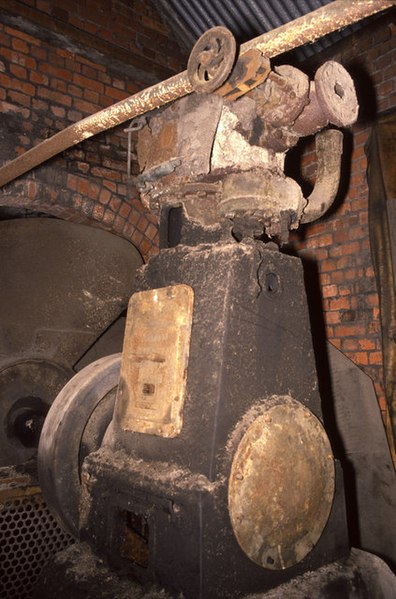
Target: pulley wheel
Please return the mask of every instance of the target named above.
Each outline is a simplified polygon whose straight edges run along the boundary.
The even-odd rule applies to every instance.
[[[236,44],[235,39],[232,34],[227,28],[219,26],[211,29],[204,33],[197,41],[192,50],[188,61],[187,70],[187,74],[190,82],[194,90],[199,93],[211,93],[220,87],[226,81],[230,74],[234,64],[236,55]]]
[[[38,469],[39,479],[45,500],[68,531],[77,538],[79,531],[79,505],[81,486],[80,473],[83,460],[91,452],[99,449],[105,433],[112,418],[120,371],[121,353],[97,360],[80,371],[69,381],[56,398],[47,416],[41,434],[38,453]]]
[[[16,362],[3,366],[0,371],[0,467],[20,464],[35,456],[39,442],[41,430],[47,413],[53,401],[65,384],[73,376],[74,372],[57,364],[42,360],[29,359]]]

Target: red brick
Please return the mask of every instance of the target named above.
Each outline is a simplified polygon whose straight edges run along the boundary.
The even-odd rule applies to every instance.
[[[350,307],[350,302],[348,298],[346,297],[341,297],[343,298],[339,298],[330,300],[330,309],[331,311],[342,310],[348,310]]]
[[[355,351],[359,348],[357,339],[346,338],[341,340],[341,346],[343,351]]]
[[[118,100],[122,100],[129,96],[127,92],[108,86],[106,86],[104,94],[111,99]]]
[[[84,113],[93,114],[98,111],[98,105],[90,103],[80,99],[74,99],[73,102],[73,107],[78,110]],[[70,102],[69,106],[71,104],[71,100],[69,97]]]
[[[48,85],[49,81],[48,77],[39,72],[33,71],[32,70],[29,74],[29,79],[34,83],[42,85]]]
[[[365,303],[367,306],[376,307],[379,305],[379,299],[377,294],[375,293],[376,294],[371,294],[366,296],[365,299]]]
[[[103,185],[109,189],[114,193],[117,191],[117,184],[112,181],[103,181]]]
[[[21,79],[26,79],[27,77],[27,73],[26,68],[23,67],[19,65],[14,64],[10,64],[10,73],[15,76]]]
[[[79,86],[84,89],[87,88],[97,92],[99,94],[103,94],[104,90],[104,84],[96,80],[90,79],[84,76],[77,74],[73,75],[73,83]]]
[[[108,204],[110,200],[111,196],[111,192],[110,191],[106,189],[102,189],[99,196],[99,201],[103,204]]]
[[[51,106],[51,112],[56,116],[60,118],[64,118],[65,116],[65,110],[63,107]]]
[[[29,53],[29,48],[28,44],[25,41],[18,39],[13,38],[11,44],[13,49],[19,52],[21,52],[27,54]]]
[[[59,79],[64,79],[67,81],[71,81],[72,79],[72,75],[69,70],[66,69],[61,67],[52,65],[53,64],[45,63],[47,64],[42,64],[40,68],[41,70],[49,75]]]
[[[105,210],[103,205],[99,204],[96,204],[93,209],[92,215],[96,220],[100,220],[100,222],[103,218]]]
[[[132,209],[132,211],[128,219],[129,223],[135,227],[136,226],[138,221],[139,221],[140,216],[140,212],[136,211],[136,209]]]
[[[77,169],[81,172],[85,174],[87,174],[88,173],[90,169],[90,165],[88,163],[82,162],[77,162],[76,165]]]
[[[349,355],[349,356],[356,364],[363,365],[367,365],[368,363],[368,356],[366,352],[357,352],[355,353]]]
[[[99,95],[98,93],[91,90],[87,90],[87,89],[83,91],[83,97],[85,101],[91,102],[99,106]]]
[[[69,110],[67,113],[67,118],[73,123],[74,123],[82,119],[83,117],[82,113],[78,111],[73,110]]]
[[[338,295],[338,287],[335,285],[325,285],[323,286],[322,287],[322,295],[327,298],[329,297],[333,297]]]
[[[327,324],[332,325],[341,323],[340,322],[340,313],[338,312],[326,312],[325,315],[325,319]]]
[[[82,64],[81,69],[81,73],[86,77],[87,77],[92,80],[97,80],[98,78],[98,70],[88,66]]]
[[[337,266],[336,261],[331,259],[327,260],[326,260],[321,263],[321,269],[323,272],[327,272],[336,270]]]
[[[125,219],[124,219],[118,215],[117,215],[114,220],[114,221],[113,225],[115,230],[121,234],[125,225]]]
[[[27,95],[14,91],[9,91],[8,94],[7,98],[18,104],[22,105],[26,107],[30,107],[31,103],[31,99],[30,96],[25,96]]]
[[[53,102],[69,107],[71,106],[72,100],[68,95],[48,89],[48,88],[41,86],[37,88],[37,94],[38,96],[52,101]]]
[[[27,108],[19,107],[21,106],[16,106],[7,102],[1,100],[0,104],[0,108],[1,112],[5,113],[9,112],[11,113],[15,113],[21,116],[22,118],[27,119],[30,117],[31,113]]]
[[[376,342],[372,340],[368,339],[359,339],[358,342],[359,348],[363,350],[372,350],[376,349]]]
[[[140,244],[143,239],[143,235],[137,230],[135,230],[131,237],[132,242],[139,248]]]
[[[124,218],[127,219],[131,211],[131,207],[127,202],[123,202],[119,210],[119,214]]]
[[[37,182],[33,181],[28,181],[27,184],[27,194],[30,201],[31,199],[31,201],[35,199],[37,195],[37,188],[38,190]]]
[[[121,199],[115,196],[112,196],[112,197],[109,204],[111,209],[115,212],[117,212],[119,209],[121,205],[122,201]]]
[[[100,186],[95,183],[94,183],[91,181],[89,181],[88,196],[93,199],[97,199],[100,191]]]
[[[111,225],[114,221],[115,217],[115,213],[108,209],[105,209],[104,215],[103,218],[103,222],[107,224],[107,225]]]
[[[40,45],[41,42],[36,38],[20,30],[9,27],[6,26],[4,30],[5,32],[9,34],[13,37],[17,37],[24,41],[34,45]]]
[[[105,179],[109,179],[114,181],[118,181],[122,178],[121,177],[120,173],[104,168],[99,167],[95,167],[91,169],[91,171],[93,176]],[[104,185],[108,184],[104,181]]]
[[[336,338],[332,338],[331,341],[332,345],[333,345],[339,349],[341,349],[341,340]]]
[[[72,84],[70,84],[67,89],[68,89],[68,93],[72,96],[79,98],[82,98],[83,96],[83,90],[79,87]]]
[[[360,324],[355,324],[351,325],[340,325],[336,327],[335,331],[337,337],[357,337],[355,336],[361,337],[365,336],[366,331],[364,325]]]
[[[79,181],[80,179],[74,175],[70,174],[67,177],[67,184],[68,188],[73,189],[71,190],[77,191],[78,189]]]
[[[32,46],[31,49],[31,55],[40,60],[45,61],[47,60],[47,51],[45,48]]]
[[[152,247],[152,243],[146,239],[144,238],[141,242],[139,246],[139,250],[143,255],[143,257],[147,257]]]
[[[382,352],[378,351],[374,352],[370,352],[369,355],[369,363],[372,364],[382,364]]]
[[[78,191],[81,195],[86,196],[90,195],[89,194],[89,186],[90,184],[88,179],[86,178],[78,178]]]
[[[150,223],[146,231],[146,237],[150,239],[151,240],[153,240],[157,234],[158,230],[156,226],[151,223]]]

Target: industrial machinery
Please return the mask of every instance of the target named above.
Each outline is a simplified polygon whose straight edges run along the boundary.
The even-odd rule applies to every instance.
[[[296,68],[284,65],[272,69],[268,59],[254,49],[235,60],[235,43],[228,31],[217,27],[203,36],[193,49],[188,68],[190,83],[197,92],[137,121],[140,174],[137,181],[143,202],[160,218],[160,252],[138,271],[129,307],[122,354],[102,359],[78,373],[62,390],[45,420],[39,448],[39,473],[44,495],[66,528],[119,571],[142,583],[158,583],[172,596],[190,599],[235,598],[271,589],[299,575],[349,556],[342,472],[324,427],[301,261],[280,251],[290,230],[320,217],[331,205],[338,189],[343,134],[330,126],[347,127],[357,119],[358,106],[352,80],[343,67],[331,60],[319,68],[313,81]],[[311,195],[305,199],[299,185],[284,173],[285,154],[303,136],[316,134],[318,165],[316,183]]]

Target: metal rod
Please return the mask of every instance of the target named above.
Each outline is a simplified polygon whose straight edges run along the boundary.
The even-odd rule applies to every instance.
[[[186,95],[193,91],[187,76],[187,71],[183,72],[143,90],[68,127],[24,153],[0,168],[0,187],[8,183],[61,152],[95,135]],[[323,36],[395,5],[396,0],[337,0],[278,28],[253,39],[241,46],[240,52],[243,53],[252,48],[257,48],[268,57],[272,57],[318,39]]]

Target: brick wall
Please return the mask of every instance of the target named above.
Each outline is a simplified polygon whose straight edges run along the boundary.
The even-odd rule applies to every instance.
[[[317,58],[318,65],[330,58],[340,61],[353,76],[357,89],[360,111],[358,122],[346,136],[342,191],[330,213],[316,223],[305,227],[294,236],[294,247],[303,258],[317,262],[322,295],[323,307],[327,337],[373,379],[383,416],[388,419],[383,386],[383,371],[378,297],[370,251],[368,224],[368,189],[366,175],[367,165],[365,147],[373,124],[379,114],[396,107],[396,50],[394,36],[395,26],[389,16],[376,21],[370,30],[355,34],[351,40],[340,44],[336,52],[332,51]],[[306,151],[303,162],[305,178],[314,181],[316,161],[310,144]]]
[[[26,0],[9,3],[0,1],[0,159],[4,163],[69,125],[99,110],[185,68],[186,58],[174,42],[150,3],[136,0],[132,3],[116,0],[87,0],[81,3],[74,0]],[[105,228],[132,241],[146,258],[157,247],[157,229],[154,218],[144,210],[137,196],[128,192],[126,171],[127,145],[126,124],[88,140],[54,158],[2,189],[0,206],[23,208]]]

